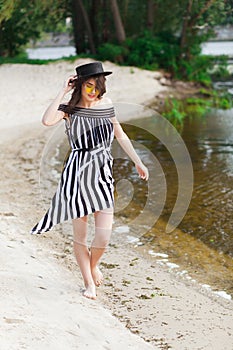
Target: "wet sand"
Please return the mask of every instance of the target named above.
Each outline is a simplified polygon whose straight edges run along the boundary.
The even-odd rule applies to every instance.
[[[128,236],[127,229],[119,219],[115,219],[112,242],[101,263],[101,268],[105,277],[105,285],[99,288],[97,301],[86,300],[82,295],[82,280],[72,252],[70,223],[59,225],[50,232],[39,236],[29,236],[29,230],[42,215],[47,206],[47,199],[41,196],[38,180],[41,156],[44,147],[53,132],[53,128],[46,128],[40,125],[41,115],[51,99],[55,96],[65,73],[69,75],[75,64],[61,63],[42,67],[24,65],[8,66],[0,66],[0,85],[2,90],[7,88],[7,93],[1,99],[1,169],[2,173],[1,190],[1,219],[0,232],[2,240],[2,247],[0,255],[1,265],[1,326],[4,331],[0,341],[1,349],[38,349],[44,346],[48,349],[81,349],[85,348],[108,349],[182,349],[231,350],[233,341],[232,330],[232,302],[224,299],[203,288],[195,282],[175,274],[157,263],[152,256],[147,255],[148,247],[127,243]],[[164,89],[150,72],[124,67],[117,67],[106,62],[105,67],[117,73],[110,83],[113,87],[111,96],[114,101],[124,101],[125,95],[118,93],[119,83],[132,91],[132,102],[142,103],[146,104],[156,94]],[[145,87],[144,94],[134,88],[138,81]],[[9,79],[12,74],[15,78],[15,84],[9,84]],[[90,232],[93,224],[90,219]]]

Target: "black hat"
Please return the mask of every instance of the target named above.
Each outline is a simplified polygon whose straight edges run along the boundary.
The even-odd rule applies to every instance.
[[[94,63],[90,63],[78,66],[77,68],[76,66],[77,78],[84,78],[101,74],[106,76],[107,75],[112,74],[112,72],[108,71],[104,71],[101,62],[92,62]]]

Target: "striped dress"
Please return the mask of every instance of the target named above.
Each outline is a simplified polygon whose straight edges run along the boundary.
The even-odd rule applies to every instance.
[[[48,231],[55,225],[71,219],[83,217],[93,212],[113,207],[114,203],[114,190],[112,172],[112,163],[113,159],[110,151],[112,142],[114,137],[113,126],[111,118],[115,116],[113,107],[106,108],[87,108],[75,107],[65,120],[66,131],[71,148],[71,151],[63,169],[57,190],[51,202],[50,208],[35,227],[31,230],[31,234],[38,234]],[[67,113],[67,105],[61,104],[58,109]]]

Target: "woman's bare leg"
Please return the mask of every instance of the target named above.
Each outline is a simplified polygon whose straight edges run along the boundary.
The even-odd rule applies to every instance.
[[[91,299],[96,299],[96,293],[95,284],[93,280],[90,264],[90,253],[87,246],[87,216],[77,219],[72,220],[73,225],[74,239],[74,253],[81,272],[83,277],[85,287],[84,296]]]
[[[112,230],[113,214],[113,209],[111,208],[94,213],[95,219],[95,236],[90,249],[91,253],[90,258],[90,267],[93,279],[96,286],[102,285],[103,280],[103,276],[97,265],[100,259],[104,253],[109,242]]]

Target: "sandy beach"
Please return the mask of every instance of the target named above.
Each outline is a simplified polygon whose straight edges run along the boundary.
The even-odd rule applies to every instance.
[[[70,223],[59,225],[49,232],[39,236],[30,236],[29,231],[42,215],[47,207],[48,198],[42,196],[39,181],[40,162],[44,148],[54,131],[54,127],[47,128],[41,125],[41,117],[45,109],[58,92],[64,79],[73,72],[74,66],[91,61],[85,58],[72,63],[60,62],[43,66],[31,65],[0,65],[0,86],[2,93],[0,101],[1,193],[0,227],[1,245],[0,255],[1,327],[0,348],[5,350],[38,349],[64,350],[81,349],[120,349],[232,350],[233,338],[232,301],[225,299],[182,275],[178,276],[173,270],[158,264],[153,254],[148,254],[149,247],[136,245],[131,239],[126,224],[115,218],[113,232],[113,240],[102,260],[101,266],[105,279],[104,285],[98,289],[98,297],[96,301],[88,300],[82,296],[82,280],[72,252],[72,233]],[[159,73],[142,70],[132,67],[120,67],[106,61],[103,66],[114,73],[108,80],[109,95],[115,103],[128,102],[146,106],[159,94],[167,89],[158,81]]]

